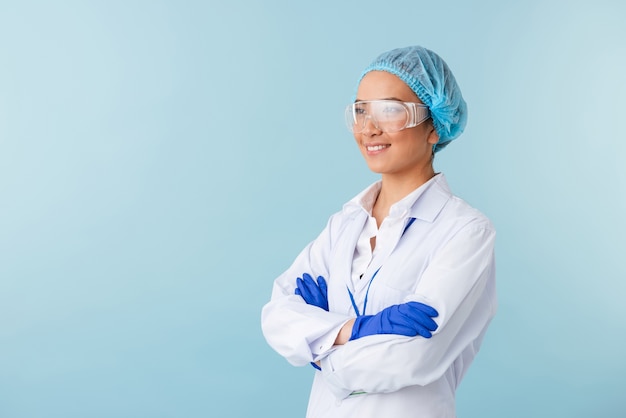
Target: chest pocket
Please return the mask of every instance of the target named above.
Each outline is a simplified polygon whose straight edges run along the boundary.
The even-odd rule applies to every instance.
[[[403,238],[382,266],[371,287],[370,298],[373,310],[378,311],[391,305],[405,302],[408,296],[414,294],[421,278],[435,253],[435,245],[426,235],[421,233],[419,225],[415,225],[415,230],[407,231],[407,236]]]
[[[382,267],[379,273],[372,284],[370,292],[370,304],[372,309],[377,312],[388,306],[405,302],[408,296],[414,294],[427,263],[425,259],[419,259],[419,257],[415,257],[411,260],[405,260],[401,263],[388,263]]]

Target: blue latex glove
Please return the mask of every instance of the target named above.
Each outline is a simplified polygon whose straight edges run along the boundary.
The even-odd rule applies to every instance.
[[[357,317],[354,323],[350,340],[354,340],[368,335],[387,334],[395,334],[407,336],[415,336],[420,335],[425,338],[430,338],[438,326],[432,318],[438,316],[438,312],[433,308],[427,305],[417,302],[407,302],[407,303],[391,306],[374,315],[364,315]]]
[[[307,304],[316,306],[327,311],[329,310],[327,294],[328,293],[326,280],[321,276],[317,277],[317,284],[310,274],[304,273],[302,278],[296,278],[297,286],[294,293],[301,296],[305,300]]]

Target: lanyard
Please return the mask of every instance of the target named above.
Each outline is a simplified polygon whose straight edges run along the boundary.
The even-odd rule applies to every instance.
[[[356,313],[357,317],[360,316],[365,315],[365,312],[367,304],[369,292],[372,283],[377,274],[383,266],[380,266],[375,272],[370,280],[367,288],[363,306],[363,314],[361,314],[359,310],[353,295],[348,286],[346,286],[349,294],[352,305]],[[401,237],[402,237],[415,220],[415,218],[410,217],[408,222],[403,231]]]

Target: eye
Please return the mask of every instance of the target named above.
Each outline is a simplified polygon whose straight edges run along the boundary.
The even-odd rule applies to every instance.
[[[354,105],[354,113],[357,115],[362,115],[366,113],[366,111],[362,105]]]

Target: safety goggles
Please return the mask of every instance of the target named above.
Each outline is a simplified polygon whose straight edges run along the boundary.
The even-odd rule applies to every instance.
[[[358,101],[347,106],[345,113],[346,122],[348,129],[355,133],[360,133],[364,131],[369,118],[375,127],[383,132],[390,133],[398,132],[404,129],[415,127],[430,117],[428,107],[420,103],[408,102],[404,102],[393,100],[371,100],[367,101]]]

